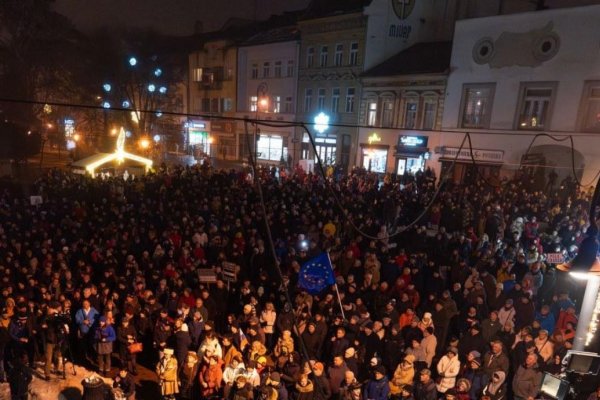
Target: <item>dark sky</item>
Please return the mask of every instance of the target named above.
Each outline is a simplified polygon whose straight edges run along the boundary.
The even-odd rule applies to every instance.
[[[252,19],[255,13],[255,2],[259,19],[264,19],[273,14],[300,9],[306,6],[310,0],[56,0],[55,9],[70,18],[80,30],[87,31],[106,26],[112,26],[153,27],[161,32],[166,34],[185,35],[193,33],[195,21],[199,20],[203,22],[205,31],[218,29],[229,17],[238,17]]]

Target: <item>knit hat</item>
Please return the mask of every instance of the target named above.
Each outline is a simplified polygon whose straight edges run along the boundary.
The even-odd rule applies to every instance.
[[[480,357],[475,358],[472,362],[472,363],[478,364],[476,365],[480,366],[482,365],[482,361]]]
[[[474,350],[468,353],[468,354],[472,356],[474,358],[479,358],[481,357],[481,353],[477,352],[479,351]]]
[[[386,375],[386,370],[384,366],[383,365],[379,365],[374,368],[374,373],[378,373],[382,375]]]

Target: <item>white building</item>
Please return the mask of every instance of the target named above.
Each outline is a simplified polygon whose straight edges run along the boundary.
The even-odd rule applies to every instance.
[[[600,88],[600,5],[581,7],[542,11],[457,21],[446,95],[439,145],[433,150],[432,159],[445,163],[454,157],[466,131],[471,132],[475,158],[483,167],[479,171],[488,175],[500,170],[502,174],[511,174],[524,162],[545,170],[547,175],[552,169],[561,176],[572,174],[570,140],[558,142],[546,137],[536,138],[527,157],[523,158],[536,134],[545,133],[564,138],[571,134],[575,144],[574,159],[577,173],[584,183],[589,183],[600,168]],[[454,170],[454,179],[461,180],[473,173],[469,153],[464,151],[459,156],[460,165]]]
[[[291,121],[295,119],[297,91],[297,73],[299,45],[299,32],[295,25],[268,30],[255,35],[240,45],[238,52],[237,116],[241,118],[256,119],[275,122],[280,121]],[[294,153],[294,127],[282,127],[258,126],[258,132],[255,126],[249,124],[247,133],[243,123],[238,123],[239,150],[239,159],[248,160],[248,142],[252,151],[252,142],[256,140],[257,160],[273,164],[288,160],[288,156]],[[246,133],[251,136],[246,138]]]

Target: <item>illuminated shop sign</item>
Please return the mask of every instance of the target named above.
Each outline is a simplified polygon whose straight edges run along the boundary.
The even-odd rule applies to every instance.
[[[376,133],[372,133],[368,138],[368,143],[371,144],[377,143],[381,142],[381,137]]]
[[[428,138],[427,136],[400,136],[400,145],[412,147],[425,147],[427,146]]]

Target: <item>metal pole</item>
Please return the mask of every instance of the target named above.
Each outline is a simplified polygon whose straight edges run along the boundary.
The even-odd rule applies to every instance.
[[[337,283],[335,283],[335,289],[338,301],[342,315],[343,319],[346,320],[344,310],[342,305],[341,298],[339,292]],[[329,265],[333,266],[333,265],[330,258],[329,252],[328,251],[326,252],[329,263]]]
[[[584,351],[585,348],[590,325],[594,311],[600,286],[600,277],[591,275],[588,279],[582,303],[573,345],[573,350],[580,351]]]

